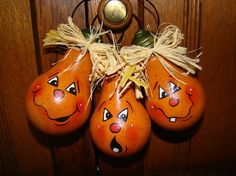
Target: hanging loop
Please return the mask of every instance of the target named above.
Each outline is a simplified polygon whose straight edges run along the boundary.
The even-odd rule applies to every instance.
[[[91,26],[93,27],[96,21],[97,20],[102,21],[105,28],[110,29],[114,32],[117,33],[117,32],[122,34],[120,36],[116,43],[120,43],[124,36],[124,33],[126,28],[133,18],[137,21],[139,28],[139,30],[142,29],[142,24],[140,21],[139,17],[135,14],[133,13],[133,9],[131,4],[129,0],[101,0],[98,6],[97,14],[93,19],[91,25],[89,22],[89,15],[88,17],[89,12],[88,3],[91,0],[81,0],[78,4],[74,9],[71,16],[74,17],[75,13],[82,4],[84,4],[85,14],[85,20],[86,28],[87,28]],[[149,3],[154,10],[156,15],[157,20],[156,18],[157,28],[158,28],[160,24],[160,18],[157,10],[154,4],[149,0],[144,0],[148,3]],[[107,36],[110,41],[111,41],[111,36],[110,38],[109,33]]]
[[[82,0],[79,4],[78,2],[78,6],[77,4],[73,11],[71,17],[73,18],[75,14],[75,13],[80,6],[84,3],[85,15],[85,25],[87,29],[90,25],[89,22],[89,18],[88,13],[89,15],[88,1],[90,0]]]

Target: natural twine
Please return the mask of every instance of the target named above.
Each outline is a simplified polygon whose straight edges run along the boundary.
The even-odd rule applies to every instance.
[[[74,24],[71,17],[68,18],[68,24],[60,24],[57,28],[57,30],[50,30],[50,32],[46,34],[46,38],[44,40],[44,46],[59,45],[63,45],[69,48],[81,49],[83,52],[79,58],[67,68],[63,71],[69,70],[79,62],[87,52],[89,52],[92,65],[92,72],[88,79],[91,81],[91,96],[97,84],[109,76],[114,76],[114,74],[118,74],[120,76],[118,80],[119,84],[118,85],[123,89],[119,92],[120,96],[133,82],[135,85],[136,98],[143,98],[141,87],[143,87],[146,93],[149,86],[148,79],[145,73],[145,69],[150,57],[153,55],[157,57],[162,65],[169,73],[172,76],[181,82],[185,83],[178,78],[177,74],[181,74],[185,76],[189,74],[195,74],[195,69],[203,69],[197,64],[200,60],[199,59],[200,53],[196,58],[192,59],[187,56],[187,48],[178,46],[183,39],[183,35],[178,27],[171,25],[167,26],[162,32],[156,35],[153,35],[154,39],[154,47],[152,48],[143,47],[134,45],[122,47],[119,53],[112,33],[113,32],[109,31],[102,32],[102,26],[98,26],[95,30],[90,29],[91,33],[90,38],[86,39],[79,28]],[[101,36],[108,33],[112,34],[113,44],[108,44],[96,42]],[[182,68],[186,71],[182,72],[175,69],[172,64]]]
[[[150,48],[138,46],[135,45],[122,47],[120,51],[120,55],[130,67],[135,66],[136,71],[133,75],[134,77],[138,77],[142,83],[143,82],[148,83],[147,78],[144,73],[144,69],[146,68],[147,63],[151,56],[156,56],[159,60],[162,65],[168,72],[172,76],[179,81],[185,84],[186,83],[178,78],[178,74],[186,76],[191,73],[191,74],[195,74],[195,68],[200,70],[203,68],[197,64],[201,61],[199,58],[202,53],[199,54],[193,59],[187,56],[188,52],[186,47],[179,46],[182,41],[184,37],[179,28],[173,25],[169,25],[160,33],[156,35],[153,35],[154,39],[154,44],[153,48]],[[173,67],[173,65],[177,66],[183,69],[183,72],[179,71]],[[123,78],[123,81],[123,85],[127,84]],[[144,86],[146,92],[148,87]]]
[[[86,39],[81,31],[73,22],[71,16],[68,19],[68,24],[60,24],[57,28],[57,30],[50,30],[46,35],[44,42],[44,46],[63,45],[69,48],[81,49],[83,52],[78,59],[67,68],[63,72],[67,71],[80,62],[83,57],[87,51],[89,52],[91,61],[93,66],[92,67],[92,72],[88,79],[91,83],[91,93],[93,92],[98,83],[105,78],[105,77],[116,73],[124,67],[125,63],[123,59],[119,56],[115,42],[113,37],[113,44],[108,44],[96,42],[100,37],[102,35],[109,33],[113,36],[111,32],[112,31],[108,31],[102,32],[102,25],[98,27],[94,30],[90,29],[91,33],[90,38]]]

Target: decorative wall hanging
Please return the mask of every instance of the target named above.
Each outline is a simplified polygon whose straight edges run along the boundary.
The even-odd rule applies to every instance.
[[[125,30],[133,17],[139,21],[133,12],[131,3],[127,0],[101,0],[98,9],[98,14],[93,20],[89,29],[88,14],[85,15],[87,29],[82,31],[75,25],[69,16],[67,24],[60,24],[57,29],[49,32],[44,40],[44,47],[61,45],[66,46],[68,50],[63,59],[57,62],[55,66],[35,80],[29,89],[26,99],[26,103],[29,119],[37,128],[46,133],[54,135],[67,134],[80,128],[89,117],[91,110],[90,131],[93,142],[102,152],[110,156],[119,157],[131,156],[141,150],[149,140],[151,129],[151,119],[162,128],[173,131],[186,129],[192,127],[201,117],[205,103],[205,94],[200,82],[189,74],[195,74],[195,70],[202,67],[198,65],[200,53],[196,58],[192,59],[188,56],[187,48],[179,46],[184,37],[178,27],[169,25],[156,34],[141,29],[135,35],[132,46],[126,46],[122,47],[117,44],[111,31],[116,30],[122,31],[121,40]],[[101,95],[95,105],[95,109],[91,109],[91,102],[94,90],[101,86]],[[112,43],[102,43],[101,36],[110,34]],[[88,8],[88,1],[84,0],[78,4],[73,12],[72,17],[79,6],[84,2],[86,13]],[[96,28],[93,26],[96,19],[101,20],[101,25]],[[146,98],[145,105],[140,102],[140,98]],[[155,10],[158,16],[157,11],[152,3],[147,0]],[[102,24],[111,30],[105,31]],[[157,24],[159,25],[159,16]]]

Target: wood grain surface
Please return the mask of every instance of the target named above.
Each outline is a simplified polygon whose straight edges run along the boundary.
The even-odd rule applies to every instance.
[[[184,32],[185,38],[183,44],[191,50],[202,47],[201,63],[203,70],[198,72],[197,77],[202,83],[206,91],[207,97],[207,104],[202,120],[190,130],[177,133],[165,131],[153,124],[150,141],[142,151],[133,157],[121,159],[110,158],[100,153],[93,144],[90,138],[88,122],[83,128],[70,135],[55,137],[43,134],[35,129],[32,125],[28,123],[24,105],[24,98],[28,87],[37,76],[51,68],[52,64],[63,56],[63,51],[50,51],[44,49],[42,41],[48,31],[61,23],[66,23],[68,18],[81,0],[20,0],[2,0],[0,7],[0,55],[1,59],[0,72],[0,175],[51,175],[60,176],[69,175],[104,176],[133,175],[137,176],[176,175],[214,175],[218,176],[229,175],[236,175],[236,133],[235,129],[236,121],[235,114],[236,96],[235,92],[236,48],[236,0],[148,0],[157,8],[158,16],[150,3],[146,0],[129,0],[132,4],[134,13],[139,19],[141,26],[139,27],[137,19],[133,18],[131,24],[123,31],[115,31],[115,37],[117,41],[124,31],[124,36],[121,42],[121,46],[130,45],[135,33],[140,27],[156,32],[158,28],[157,24],[170,23],[178,26]],[[84,28],[86,23],[84,6],[82,5],[75,11],[73,19],[80,28]],[[88,23],[91,24],[97,13],[99,0],[89,0],[88,5]],[[109,37],[105,37],[103,42],[109,42]],[[95,25],[98,25],[98,20],[95,20]]]
[[[201,127],[191,140],[191,149],[189,155],[189,165],[195,168],[200,166],[204,167],[209,166],[214,167],[235,166],[235,162],[236,154],[235,150],[236,146],[236,138],[235,127],[236,123],[235,108],[236,103],[235,84],[236,77],[234,73],[236,66],[236,62],[235,58],[236,52],[236,33],[235,35],[236,17],[235,0],[225,1],[221,0],[213,1],[208,0],[202,4],[202,15],[200,37],[200,46],[202,46],[203,55],[201,60],[201,64],[204,69],[199,74],[200,81],[203,82],[207,95],[207,105]]]
[[[1,2],[0,11],[1,18],[0,23],[0,55],[1,59],[0,70],[0,106],[1,110],[0,121],[0,175],[33,175],[36,173],[39,175],[53,175],[51,154],[47,146],[45,146],[38,142],[31,130],[27,121],[24,103],[24,99],[27,90],[32,81],[36,78],[37,74],[35,58],[34,44],[30,11],[30,6],[27,0],[18,1],[18,0],[5,0]]]

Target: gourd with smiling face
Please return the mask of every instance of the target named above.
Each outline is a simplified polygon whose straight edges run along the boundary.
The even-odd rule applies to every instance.
[[[90,90],[89,75],[91,72],[92,65],[88,53],[86,53],[82,59],[77,63],[76,60],[83,55],[80,50],[70,49],[65,55],[63,59],[56,64],[53,68],[39,76],[32,84],[29,89],[27,94],[26,101],[26,105],[28,113],[28,118],[32,124],[36,126],[40,130],[46,133],[54,135],[59,135],[69,133],[76,130],[84,124],[88,117],[90,112]]]
[[[162,65],[157,57],[153,56],[149,61],[146,68],[147,74],[149,81],[150,85],[146,102],[146,108],[148,113],[153,121],[155,122],[161,127],[168,130],[181,130],[186,129],[193,126],[196,122],[200,120],[202,115],[205,103],[205,96],[203,88],[198,80],[190,76],[184,76],[179,74],[175,75],[183,82],[181,82],[171,76]],[[179,69],[173,65],[172,65],[177,71]]]
[[[147,113],[141,103],[138,100],[137,102],[134,91],[130,86],[121,97],[116,90],[114,93],[117,80],[112,78],[108,78],[105,82],[102,88],[102,91],[100,99],[90,121],[90,130],[92,138],[96,146],[103,152],[111,156],[118,157],[122,157],[129,156],[137,152],[142,149],[149,139],[151,127],[150,120]]]

